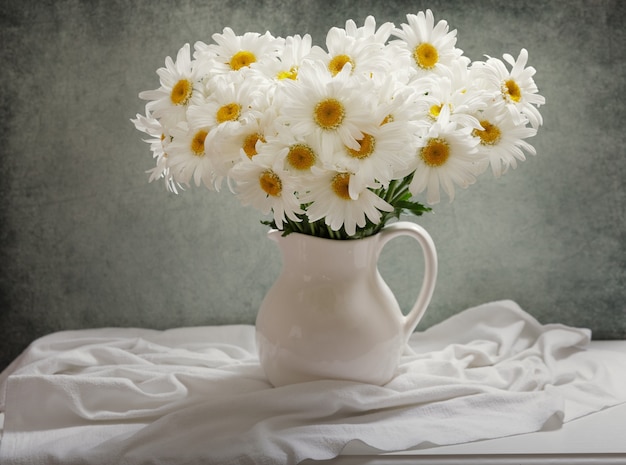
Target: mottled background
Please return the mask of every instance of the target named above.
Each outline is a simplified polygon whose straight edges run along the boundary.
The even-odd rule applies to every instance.
[[[210,41],[211,35],[230,25],[237,33],[271,31],[274,35],[309,34],[322,46],[327,30],[351,18],[361,24],[368,14],[400,25],[406,14],[428,8],[458,31],[458,45],[473,60],[528,48],[540,91],[546,98],[544,127],[532,142],[539,153],[498,181],[487,174],[450,204],[446,201],[418,221],[430,231],[438,247],[440,262],[439,282],[429,311],[418,328],[422,329],[468,307],[498,299],[512,299],[543,322],[556,322],[592,328],[595,338],[626,338],[626,185],[625,121],[626,1],[406,1],[354,0],[136,1],[4,0],[0,9],[0,175],[0,369],[35,338],[56,330],[109,326],[168,327],[253,322],[260,300],[279,272],[280,260],[277,249],[267,239],[257,211],[240,207],[233,196],[192,189],[179,196],[168,194],[160,183],[148,184],[144,171],[152,166],[151,153],[129,120],[144,109],[138,92],[159,87],[155,71],[186,42]],[[417,294],[414,275],[420,273],[421,257],[408,238],[386,247],[380,269],[406,308]]]

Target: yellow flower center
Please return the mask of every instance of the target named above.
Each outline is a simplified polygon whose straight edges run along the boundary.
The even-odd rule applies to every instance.
[[[239,118],[241,109],[240,105],[236,103],[231,103],[223,106],[219,108],[216,115],[216,119],[218,123],[222,123],[228,121],[235,121]]]
[[[450,156],[450,148],[448,144],[444,139],[438,138],[433,138],[421,149],[420,154],[421,158],[427,166],[435,168],[444,165]]]
[[[339,173],[333,177],[331,183],[331,187],[334,193],[340,198],[346,200],[352,200],[349,193],[349,189],[350,173]]]
[[[203,157],[205,154],[205,140],[207,136],[207,131],[203,130],[199,130],[192,139],[191,144],[191,150],[194,156]]]
[[[295,144],[291,146],[287,155],[287,160],[290,166],[296,169],[301,170],[306,170],[310,168],[314,165],[316,158],[314,151],[308,146],[303,144]]]
[[[253,63],[257,61],[255,56],[252,52],[243,50],[234,54],[231,58],[229,64],[232,70],[236,71],[244,67],[246,67]]]
[[[185,79],[180,79],[173,87],[170,96],[171,102],[175,105],[184,105],[188,102],[191,97],[193,89],[193,85],[189,80]]]
[[[282,182],[279,176],[271,170],[269,169],[264,171],[259,178],[259,182],[261,189],[269,195],[276,197],[280,196],[282,191]]]
[[[502,83],[502,92],[505,98],[509,97],[508,98],[516,103],[520,101],[522,97],[520,88],[514,79],[510,79]]]
[[[380,126],[382,126],[386,124],[394,121],[394,116],[391,114],[390,114],[386,116],[380,124]]]
[[[443,107],[444,104],[435,105],[437,104],[430,106],[429,112],[429,116],[433,119],[436,120],[439,116]],[[453,110],[453,108],[452,104],[448,104],[448,107],[451,114]]]
[[[342,124],[345,114],[345,110],[341,102],[333,98],[329,98],[318,103],[314,110],[314,121],[323,129],[328,130],[337,129]]]
[[[243,147],[242,147],[245,153],[251,160],[253,156],[258,154],[256,149],[256,145],[258,141],[265,142],[263,135],[258,133],[254,133],[247,136],[244,140]]]
[[[418,66],[424,69],[429,70],[435,67],[439,60],[439,55],[437,50],[432,44],[424,42],[415,47],[413,53],[413,57],[415,61]]]
[[[481,145],[494,145],[500,140],[501,136],[501,132],[499,128],[495,125],[486,120],[484,120],[479,122],[484,129],[485,130],[474,129],[473,134],[475,137],[479,137]]]
[[[436,119],[439,117],[443,104],[439,104],[441,105],[433,105],[430,107],[429,114],[431,118]]]
[[[352,69],[354,69],[354,63],[352,59],[348,55],[342,54],[343,55],[338,55],[332,58],[329,63],[328,68],[332,75],[334,76],[341,72],[344,66],[348,63],[352,64]]]
[[[285,79],[289,79],[293,80],[297,79],[298,72],[298,68],[297,66],[293,66],[288,70],[280,71],[277,75],[277,79],[281,80]]]
[[[346,150],[351,157],[359,159],[363,159],[367,158],[374,152],[375,146],[376,141],[374,137],[369,134],[363,134],[363,138],[358,141],[360,147],[357,151],[346,146]]]

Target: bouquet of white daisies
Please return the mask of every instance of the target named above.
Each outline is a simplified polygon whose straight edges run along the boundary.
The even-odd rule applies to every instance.
[[[510,55],[472,62],[456,46],[456,30],[450,31],[446,21],[435,22],[431,10],[407,16],[407,24],[383,23],[379,28],[371,15],[360,28],[350,19],[343,28],[332,27],[326,36],[326,49],[313,45],[310,35],[282,37],[248,32],[240,36],[228,28],[212,36],[213,43],[195,42],[193,56],[188,43],[179,50],[175,62],[167,56],[164,67],[157,70],[161,87],[138,94],[147,101],[144,114],[132,120],[137,129],[145,133],[157,166],[148,171],[151,180],[162,179],[169,190],[176,192],[192,183],[218,192],[225,184],[245,205],[251,205],[272,218],[265,223],[286,233],[297,232],[335,239],[358,238],[376,234],[387,222],[403,213],[421,214],[440,201],[442,189],[452,202],[456,187],[469,187],[488,167],[498,177],[536,150],[525,140],[535,135],[543,120],[537,108],[545,102],[534,82],[535,69],[527,66],[528,53],[523,48],[516,59]]]

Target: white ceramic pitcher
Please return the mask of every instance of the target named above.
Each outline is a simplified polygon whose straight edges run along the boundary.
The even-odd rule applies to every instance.
[[[437,270],[437,258],[435,246],[429,234],[421,227],[413,223],[401,221],[388,225],[377,234],[363,239],[347,240],[335,240],[294,233],[283,237],[281,231],[271,230],[268,237],[277,242],[282,253],[283,265],[281,273],[264,298],[256,319],[256,338],[261,364],[270,382],[277,386],[319,379],[341,379],[381,385],[387,383],[393,376],[406,343],[428,306],[435,286]],[[383,247],[389,240],[400,236],[408,236],[417,240],[423,250],[425,270],[417,300],[405,317],[402,312],[393,293],[381,277],[377,267],[378,258]]]

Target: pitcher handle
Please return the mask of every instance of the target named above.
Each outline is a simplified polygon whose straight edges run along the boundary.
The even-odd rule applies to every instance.
[[[423,252],[425,268],[421,288],[416,301],[412,308],[405,317],[404,324],[405,340],[409,338],[424,314],[431,300],[434,291],[437,275],[438,260],[435,245],[429,233],[422,227],[414,223],[406,221],[400,221],[388,225],[383,228],[379,234],[380,238],[378,253],[382,250],[383,246],[392,239],[401,236],[408,236],[416,239],[419,243]]]

